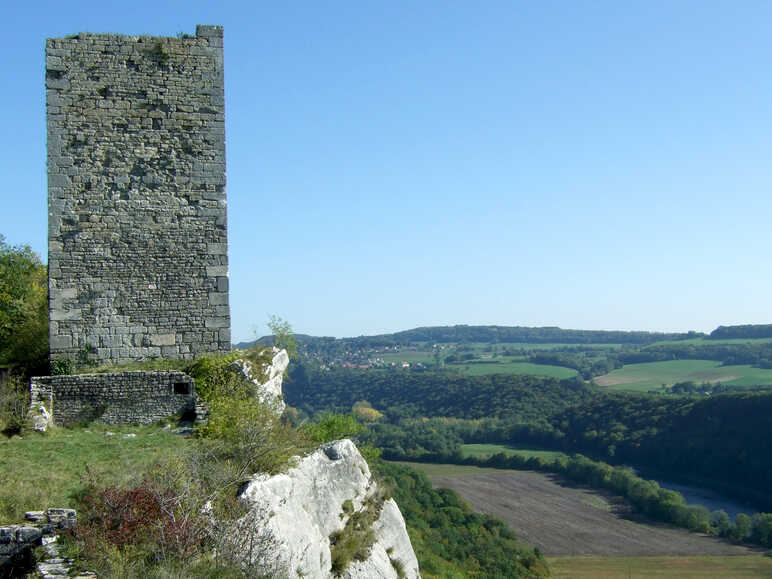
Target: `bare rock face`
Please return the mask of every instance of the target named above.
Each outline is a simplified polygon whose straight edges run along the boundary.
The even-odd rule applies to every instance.
[[[274,410],[276,414],[281,415],[287,405],[283,402],[282,387],[283,377],[290,361],[286,350],[274,348],[274,355],[270,365],[266,365],[262,370],[267,378],[265,382],[260,382],[255,376],[252,363],[245,360],[236,360],[232,366],[242,377],[253,385],[254,391],[261,403],[266,404]]]
[[[249,554],[251,564],[291,577],[320,578],[336,576],[367,579],[377,578],[420,577],[417,560],[408,536],[403,518],[395,501],[381,499],[367,463],[350,440],[345,439],[325,445],[310,455],[300,460],[296,466],[279,475],[257,475],[241,490],[240,499],[250,506],[250,517],[261,520],[262,524],[254,532],[272,538],[272,548]],[[333,570],[333,549],[330,539],[350,531],[349,519],[367,511],[374,520],[371,525],[374,541],[361,560],[351,560],[344,569]]]

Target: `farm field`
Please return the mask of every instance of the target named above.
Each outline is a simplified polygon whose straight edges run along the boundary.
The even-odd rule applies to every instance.
[[[406,362],[413,363],[420,362],[426,364],[434,364],[434,360],[431,351],[409,350],[402,352],[393,352],[378,354],[374,357],[382,358],[386,363],[397,362]]]
[[[563,452],[528,448],[516,448],[508,445],[488,444],[463,444],[461,448],[462,453],[465,457],[469,456],[474,457],[488,457],[499,452],[503,452],[508,455],[519,455],[527,458],[536,457],[542,458],[550,460],[559,457],[563,457],[567,456]]]
[[[685,381],[720,383],[727,385],[745,386],[756,385],[772,385],[772,370],[756,368],[748,365],[724,366],[719,362],[706,360],[672,360],[674,361],[632,364],[593,379],[599,386],[612,390],[629,390],[646,391],[660,388],[662,384],[670,385]]]
[[[435,487],[451,488],[460,494],[475,510],[501,518],[525,543],[539,548],[546,557],[585,556],[637,557],[650,556],[718,556],[755,554],[753,550],[723,542],[717,539],[660,524],[639,522],[627,518],[628,508],[621,500],[597,491],[565,485],[553,475],[529,471],[482,469],[452,465],[429,465],[407,463],[412,467],[426,472]]]
[[[490,363],[463,363],[448,365],[449,368],[455,368],[459,369],[468,375],[509,374],[519,374],[547,376],[561,379],[570,378],[577,375],[577,371],[573,369],[563,367],[548,365],[535,364],[527,362],[513,361],[499,361]]]
[[[772,576],[772,558],[761,555],[749,555],[745,556],[704,556],[672,557],[570,557],[548,558],[548,563],[555,579],[598,579],[637,578],[695,579],[710,578],[720,579],[733,578],[756,578]]]

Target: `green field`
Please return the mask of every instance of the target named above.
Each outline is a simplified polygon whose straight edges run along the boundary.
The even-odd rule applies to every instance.
[[[398,352],[393,352],[378,354],[376,357],[382,358],[386,363],[397,362],[406,362],[413,363],[420,362],[426,364],[434,364],[434,359],[431,351],[409,350],[410,351]]]
[[[499,452],[503,452],[508,455],[519,455],[527,458],[536,457],[547,459],[553,459],[557,457],[564,457],[568,456],[561,452],[528,448],[517,448],[509,445],[487,444],[463,444],[461,449],[464,456],[479,457],[479,458],[488,457]]]
[[[684,579],[711,578],[722,579],[731,578],[772,577],[772,558],[760,555],[734,556],[634,557],[560,557],[547,559],[549,565],[554,577],[560,579],[576,579],[661,578]]]
[[[595,381],[599,386],[613,390],[627,390],[646,391],[658,388],[664,384],[669,386],[678,382],[693,381],[697,383],[708,382],[739,386],[772,385],[772,370],[756,368],[748,365],[724,366],[719,362],[704,360],[676,360],[670,361],[627,365],[606,375],[596,377]]]

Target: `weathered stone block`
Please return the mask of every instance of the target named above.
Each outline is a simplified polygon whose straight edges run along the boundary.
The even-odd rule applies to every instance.
[[[68,335],[55,335],[50,337],[50,347],[57,350],[62,349],[70,349],[72,346],[72,337]]]
[[[30,526],[21,526],[17,531],[17,542],[33,542],[38,540],[42,537],[42,533],[40,529],[36,527]]]
[[[209,305],[211,306],[228,305],[228,294],[223,292],[209,292]]]
[[[219,318],[208,318],[204,321],[207,328],[225,328],[229,327],[229,320],[223,316]]]
[[[174,345],[176,341],[176,337],[174,333],[165,334],[151,335],[150,340],[151,345],[156,346],[163,346]]]

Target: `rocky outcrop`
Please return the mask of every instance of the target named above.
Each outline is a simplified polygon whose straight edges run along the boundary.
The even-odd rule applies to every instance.
[[[231,367],[238,372],[242,377],[253,385],[254,392],[260,402],[269,406],[279,415],[283,412],[286,406],[283,400],[282,388],[283,376],[290,362],[287,350],[274,348],[271,363],[265,365],[262,369],[262,376],[258,376],[253,367],[252,363],[246,360],[236,360]]]
[[[285,473],[274,475],[256,475],[241,489],[240,498],[251,508],[248,517],[261,522],[253,527],[257,543],[271,541],[271,548],[248,554],[249,563],[263,569],[291,577],[319,578],[337,576],[367,579],[377,578],[420,577],[417,560],[408,536],[403,518],[395,501],[383,496],[372,476],[368,464],[350,440],[340,440],[326,445],[301,460]],[[351,546],[354,531],[364,538],[351,558],[340,553],[341,545]],[[357,529],[352,521],[360,521],[359,525],[368,524],[371,528]]]

